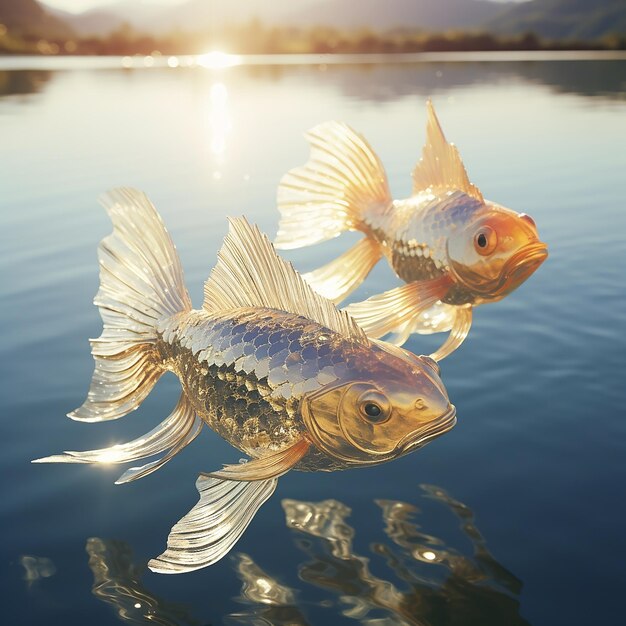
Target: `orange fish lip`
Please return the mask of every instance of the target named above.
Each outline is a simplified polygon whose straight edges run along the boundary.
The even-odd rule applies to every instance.
[[[504,265],[501,272],[499,282],[495,292],[496,295],[507,293],[515,288],[523,282],[545,261],[548,256],[547,244],[541,242],[534,242],[525,246],[509,258]]]
[[[457,424],[456,407],[450,403],[448,411],[441,416],[435,421],[422,428],[407,435],[397,444],[396,448],[401,454],[405,454],[424,445],[429,441],[444,434],[453,428]]]
[[[459,277],[462,283],[467,284],[473,292],[481,296],[489,298],[502,297],[512,291],[529,277],[543,262],[548,257],[547,244],[537,241],[524,246],[509,258],[504,264],[497,279],[483,282],[478,281],[470,283],[467,278]]]

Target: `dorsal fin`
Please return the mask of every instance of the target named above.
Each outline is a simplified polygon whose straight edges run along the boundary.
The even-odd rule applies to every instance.
[[[218,254],[218,262],[204,286],[204,308],[209,311],[221,311],[239,308],[258,307],[280,310],[308,318],[348,338],[364,344],[368,343],[365,333],[348,314],[337,309],[333,303],[315,292],[293,267],[290,263],[279,257],[270,241],[256,226],[250,225],[243,217],[229,220],[229,231]]]
[[[439,190],[460,190],[482,202],[484,199],[479,189],[470,182],[466,171],[457,148],[452,144],[447,142],[436,115],[432,102],[428,100],[427,105],[427,139],[422,151],[422,156],[412,172],[413,184],[413,196],[428,189]]]

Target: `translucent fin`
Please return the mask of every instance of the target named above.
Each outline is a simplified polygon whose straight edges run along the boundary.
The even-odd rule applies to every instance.
[[[275,244],[278,249],[292,249],[310,245],[336,237],[343,231],[358,229],[364,210],[379,207],[381,211],[387,208],[392,202],[385,171],[379,159],[365,139],[345,124],[333,121],[317,125],[306,134],[311,148],[309,161],[303,166],[293,169],[284,176],[278,187],[277,202],[281,217]]]
[[[287,448],[260,458],[254,459],[235,465],[225,465],[221,471],[201,474],[205,476],[224,480],[241,481],[258,481],[281,476],[294,467],[306,454],[311,446],[307,440],[303,439]]]
[[[145,435],[128,443],[111,446],[107,448],[80,452],[76,451],[67,451],[63,454],[50,456],[32,461],[36,463],[60,462],[67,463],[85,463],[118,464],[137,460],[166,452],[162,457],[144,466],[129,469],[118,479],[117,483],[128,482],[144,476],[154,471],[163,465],[188,444],[199,434],[203,422],[197,418],[191,405],[183,394],[173,412],[157,427]]]
[[[407,329],[413,320],[418,317],[421,313],[443,298],[451,284],[450,278],[446,276],[430,281],[419,281],[413,282],[372,297],[362,302],[350,304],[345,310],[354,318],[370,338],[379,338],[391,333],[398,333],[399,340],[408,338]]]
[[[273,493],[279,481],[275,478],[263,481],[247,482],[230,481],[200,476],[195,484],[200,494],[200,501],[172,529],[168,538],[166,551],[158,557],[150,561],[148,565],[153,572],[172,574],[193,571],[213,564],[226,555],[241,536],[260,507]]]
[[[422,151],[422,157],[415,167],[412,173],[414,195],[429,189],[446,190],[460,190],[482,202],[483,196],[477,187],[471,184],[457,148],[452,144],[447,142],[436,115],[432,102],[429,100],[427,104],[427,139]]]
[[[156,325],[160,319],[192,307],[185,287],[182,269],[174,246],[155,208],[143,193],[130,189],[116,189],[103,196],[101,200],[113,223],[113,233],[101,241],[98,252],[100,267],[100,288],[93,302],[99,307],[103,323],[103,331],[100,337],[91,342],[95,365],[95,371],[85,404],[68,415],[73,419],[92,422],[119,418],[137,408],[150,391],[162,372],[158,356],[153,347],[156,337]]]
[[[450,333],[443,345],[429,356],[437,361],[440,361],[448,356],[460,346],[468,335],[472,322],[472,306],[460,307],[456,307],[456,315],[454,323]]]
[[[452,327],[455,319],[457,306],[444,303],[439,301],[434,304],[430,307],[421,311],[411,322],[411,333],[430,334],[449,331]]]
[[[388,342],[396,346],[400,346],[404,345],[409,338],[413,331],[413,319],[409,319],[399,326],[394,333],[391,334],[387,339]]]
[[[204,308],[209,311],[221,311],[249,307],[261,307],[280,310],[308,318],[350,339],[367,344],[366,336],[356,323],[347,313],[340,311],[328,300],[317,293],[288,262],[280,258],[267,238],[256,226],[252,226],[243,218],[231,219],[229,231],[218,254],[218,262],[204,286]]]
[[[369,237],[365,237],[346,252],[334,260],[314,271],[303,274],[303,278],[320,294],[337,304],[351,294],[363,281],[382,256],[379,245]]]

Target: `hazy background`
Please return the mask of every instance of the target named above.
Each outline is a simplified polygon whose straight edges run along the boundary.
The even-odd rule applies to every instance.
[[[0,53],[76,54],[196,53],[218,48],[237,53],[344,52],[401,52],[427,50],[468,49],[475,50],[557,48],[599,48],[624,49],[626,32],[626,6],[622,0],[531,0],[524,2],[476,0],[299,0],[288,2],[271,2],[264,0],[240,0],[233,2],[211,0],[183,0],[176,2],[61,2],[39,3],[35,0],[2,0],[0,6]]]

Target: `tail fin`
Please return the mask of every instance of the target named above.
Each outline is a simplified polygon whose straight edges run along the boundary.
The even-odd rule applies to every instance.
[[[116,189],[104,195],[101,201],[113,221],[113,233],[101,241],[98,251],[100,270],[100,288],[94,300],[103,320],[103,331],[100,337],[91,341],[95,369],[87,398],[83,405],[68,415],[73,419],[92,422],[119,418],[136,409],[149,393],[163,371],[154,346],[157,337],[156,326],[160,319],[191,308],[190,300],[184,284],[183,271],[174,246],[156,210],[145,194],[132,189]]]
[[[366,236],[350,249],[332,261],[314,271],[303,274],[303,278],[321,295],[337,304],[338,304],[351,294],[365,279],[382,255],[381,249],[377,242],[371,238]]]
[[[378,208],[385,209],[392,201],[385,172],[379,159],[365,139],[345,124],[337,122],[327,122],[313,128],[306,136],[311,146],[310,158],[306,165],[289,171],[280,182],[278,190],[278,206],[281,216],[275,247],[281,249],[292,249],[310,245],[336,237],[345,230],[359,230],[363,228],[362,217],[365,211]]]

